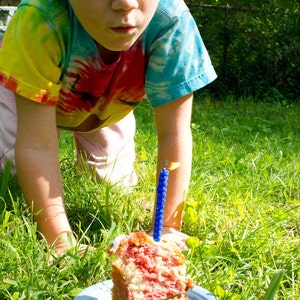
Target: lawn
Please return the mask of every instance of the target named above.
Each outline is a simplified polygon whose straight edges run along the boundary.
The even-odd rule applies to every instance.
[[[193,237],[188,242],[189,248],[185,251],[188,272],[194,282],[215,293],[221,299],[274,299],[264,297],[272,279],[277,277],[281,279],[275,299],[300,299],[300,116],[300,103],[261,102],[254,99],[247,99],[216,101],[198,94],[194,104],[192,126],[194,141],[193,169],[189,193],[185,208],[183,231]],[[136,146],[137,154],[136,169],[140,178],[139,185],[130,192],[113,187],[95,184],[89,174],[78,175],[73,169],[75,156],[71,133],[63,132],[60,143],[61,167],[63,175],[66,205],[70,220],[80,242],[92,244],[97,249],[81,257],[74,251],[64,256],[60,267],[48,266],[49,251],[39,236],[32,215],[27,210],[15,178],[8,178],[8,172],[0,174],[0,299],[71,299],[83,289],[95,283],[109,278],[110,270],[109,257],[106,251],[112,239],[117,235],[137,230],[149,230],[155,191],[156,138],[152,112],[149,103],[145,102],[136,108],[137,123]]]

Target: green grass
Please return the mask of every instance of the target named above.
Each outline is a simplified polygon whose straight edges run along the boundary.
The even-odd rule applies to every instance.
[[[275,299],[300,299],[300,136],[300,104],[274,103],[259,102],[252,99],[227,100],[216,102],[207,97],[197,97],[194,105],[192,126],[194,141],[193,171],[188,198],[185,209],[183,231],[195,237],[188,242],[190,247],[186,252],[188,271],[194,282],[212,291],[222,299],[273,299],[275,293]],[[7,171],[0,175],[0,299],[71,299],[81,290],[95,283],[109,278],[110,271],[109,258],[106,251],[111,240],[117,235],[135,230],[149,230],[155,190],[156,137],[151,109],[146,102],[136,109],[137,123],[136,147],[137,155],[136,169],[140,177],[139,186],[131,193],[104,185],[96,185],[87,173],[79,177],[73,169],[75,156],[72,138],[69,133],[63,133],[61,139],[61,166],[63,174],[67,211],[78,240],[94,245],[97,250],[80,258],[76,251],[67,254],[64,259],[67,263],[60,268],[48,266],[49,253],[44,242],[39,240],[36,227],[31,214],[27,211],[15,178],[9,178]]]

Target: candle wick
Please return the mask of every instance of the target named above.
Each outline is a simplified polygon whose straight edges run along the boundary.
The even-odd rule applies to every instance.
[[[166,160],[165,159],[163,168],[166,169],[168,164],[168,160]]]

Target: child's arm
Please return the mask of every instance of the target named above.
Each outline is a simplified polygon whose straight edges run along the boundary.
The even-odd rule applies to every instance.
[[[176,167],[174,170],[170,170],[168,183],[163,226],[173,228],[177,230],[181,229],[182,214],[186,195],[190,179],[192,156],[192,138],[190,126],[193,97],[192,93],[169,103],[154,109],[158,139],[158,152],[157,175],[163,167],[165,159],[168,161],[168,168]]]
[[[35,218],[39,229],[46,239],[50,246],[57,241],[56,249],[63,251],[70,247],[69,238],[74,239],[65,211],[64,205],[62,183],[59,165],[58,138],[55,119],[55,106],[51,106],[40,104],[17,95],[17,104],[18,126],[15,154],[17,171],[19,182],[25,197],[27,205],[31,207],[32,212],[36,214]]]

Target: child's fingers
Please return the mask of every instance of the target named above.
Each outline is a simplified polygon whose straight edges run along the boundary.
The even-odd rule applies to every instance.
[[[49,266],[54,265],[56,265],[60,267],[63,265],[69,255],[77,255],[82,256],[86,254],[88,252],[92,252],[96,250],[97,249],[89,245],[83,244],[79,244],[67,250],[61,251],[61,249],[59,249],[53,254],[51,254],[48,260],[48,264]]]

